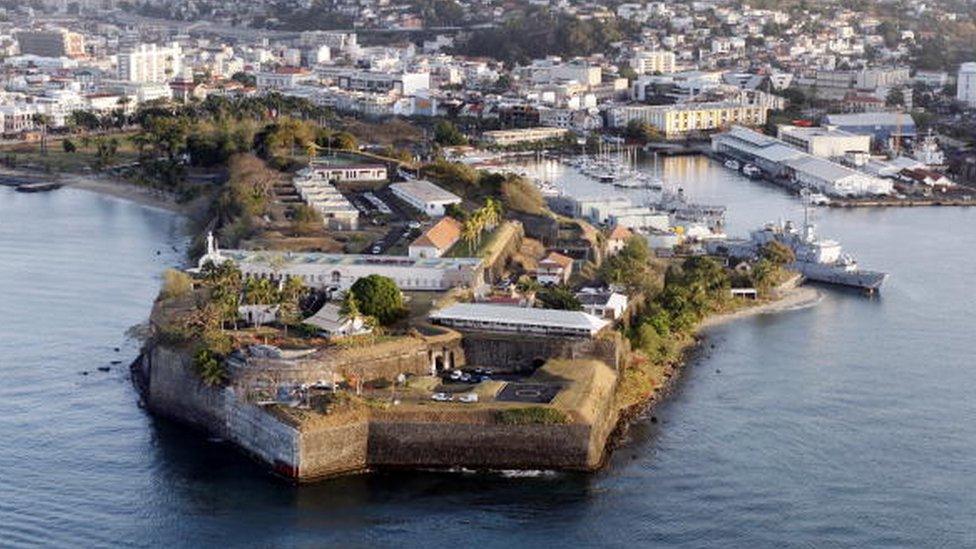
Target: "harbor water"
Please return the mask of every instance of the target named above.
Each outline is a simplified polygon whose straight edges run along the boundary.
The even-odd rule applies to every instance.
[[[634,428],[607,468],[597,474],[432,472],[386,473],[347,477],[301,487],[283,483],[224,443],[151,416],[140,408],[126,369],[137,348],[124,334],[146,318],[163,269],[182,261],[187,238],[177,215],[70,188],[32,195],[0,190],[0,546],[220,546],[224,547],[427,546],[598,546],[767,547],[835,545],[867,547],[976,546],[976,364],[972,351],[976,305],[976,209],[818,210],[821,234],[840,240],[866,266],[892,274],[879,298],[826,288],[818,306],[742,320],[711,329],[700,357],[690,363],[670,399]],[[684,157],[646,163],[668,183],[682,186],[692,200],[729,206],[727,232],[738,236],[764,222],[801,215],[796,200],[777,188],[748,180],[703,157]],[[610,189],[560,172],[566,168],[550,165],[549,174],[576,192]]]

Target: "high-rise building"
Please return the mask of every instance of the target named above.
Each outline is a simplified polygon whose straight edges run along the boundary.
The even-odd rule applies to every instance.
[[[660,73],[665,74],[675,72],[675,54],[670,51],[654,50],[652,51],[642,51],[635,55],[630,61],[630,65],[638,75]]]
[[[63,57],[76,58],[85,56],[83,35],[62,29],[40,30],[18,32],[15,36],[20,48],[21,55],[35,55],[43,57]]]
[[[957,99],[962,102],[966,103],[970,107],[976,107],[976,62],[968,62],[962,64],[959,71],[957,79]]]
[[[118,55],[118,78],[123,81],[139,83],[165,83],[179,75],[182,69],[182,53],[179,44],[174,42],[167,46],[159,46],[155,44],[140,44]]]

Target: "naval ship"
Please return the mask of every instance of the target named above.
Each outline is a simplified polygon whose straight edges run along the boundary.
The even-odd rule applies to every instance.
[[[778,224],[768,224],[761,229],[751,232],[751,242],[757,251],[769,242],[776,241],[788,246],[794,253],[796,261],[788,267],[799,272],[808,280],[862,289],[872,293],[879,291],[887,278],[888,273],[860,269],[854,257],[843,252],[841,245],[836,241],[819,237],[816,232],[816,227],[809,219],[808,208],[804,207],[804,224],[798,228],[790,221]]]

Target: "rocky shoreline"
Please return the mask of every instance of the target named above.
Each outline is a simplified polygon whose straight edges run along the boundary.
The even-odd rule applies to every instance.
[[[651,393],[645,400],[619,410],[617,422],[606,443],[600,467],[606,467],[614,451],[624,446],[630,427],[645,417],[667,398],[681,379],[685,368],[690,366],[700,359],[707,337],[708,330],[733,321],[761,315],[782,313],[814,306],[823,298],[821,292],[814,288],[798,285],[799,279],[793,279],[786,284],[790,287],[779,290],[781,297],[776,300],[731,312],[709,316],[700,324],[692,342],[682,350],[680,358],[666,367],[664,384]],[[651,416],[652,423],[656,422],[656,416]]]

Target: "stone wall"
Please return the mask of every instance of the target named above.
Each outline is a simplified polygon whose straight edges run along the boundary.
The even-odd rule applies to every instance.
[[[219,436],[225,436],[225,395],[223,391],[211,388],[202,383],[193,368],[191,354],[186,350],[160,345],[155,345],[142,354],[143,365],[141,370],[148,373],[148,394],[144,395],[148,408],[155,413],[202,428]]]
[[[373,467],[458,467],[508,469],[592,469],[598,466],[600,457],[590,451],[590,426],[583,424],[555,425],[492,425],[451,422],[410,422],[401,418],[377,419],[371,420],[369,432],[368,461]]]
[[[225,410],[226,426],[225,431],[227,437],[256,458],[268,464],[277,472],[287,477],[297,477],[299,473],[300,440],[298,429],[285,423],[266,410],[254,405],[238,401],[228,389],[227,406]]]
[[[361,471],[367,468],[367,441],[369,429],[367,413],[360,413],[341,418],[335,418],[327,425],[310,425],[299,433],[297,441],[300,449],[297,475],[300,480],[305,481]]]
[[[602,361],[616,370],[620,362],[621,351],[619,337],[612,333],[606,338],[580,339],[504,334],[480,333],[464,333],[462,344],[468,365],[490,367],[500,371],[532,370],[540,366],[546,361],[554,358],[574,359],[591,358]]]
[[[467,410],[443,416],[435,412],[413,413],[396,410],[357,410],[341,416],[327,416],[298,424],[279,416],[276,412],[239,400],[233,387],[214,389],[201,384],[194,370],[189,352],[158,345],[147,349],[133,369],[149,381],[141,384],[147,404],[154,413],[202,428],[215,435],[225,437],[282,475],[304,481],[361,471],[373,467],[461,467],[507,469],[526,468],[592,470],[600,465],[606,441],[616,421],[611,398],[600,400],[600,405],[588,419],[575,418],[572,423],[557,425],[505,425],[494,422],[490,411]],[[376,372],[401,372],[407,366],[429,365],[429,352],[453,348],[462,358],[472,352],[479,362],[468,359],[471,364],[490,365],[500,369],[513,363],[531,367],[534,360],[562,356],[569,358],[604,356],[614,358],[618,351],[615,340],[575,340],[482,335],[465,338],[463,353],[456,334],[431,339],[413,338],[425,345],[403,347],[399,353],[378,352],[374,357]]]

